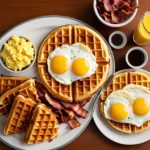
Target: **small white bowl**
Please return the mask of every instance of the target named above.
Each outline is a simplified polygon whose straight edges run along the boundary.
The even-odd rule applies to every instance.
[[[119,31],[114,31],[116,32],[111,33],[108,39],[109,43],[111,46],[112,47],[115,49],[119,49],[123,48],[126,44],[127,42],[127,38],[125,34],[123,32]],[[115,45],[112,41],[112,37],[115,35],[118,34],[121,36],[123,41],[122,42],[120,45]]]
[[[125,58],[126,62],[128,65],[130,67],[134,69],[139,69],[144,67],[148,61],[148,54],[147,53],[143,48],[139,47],[134,47],[130,49],[129,49],[127,53],[126,54]],[[135,50],[138,50],[142,52],[144,56],[144,60],[142,64],[139,66],[133,66],[129,61],[129,54],[133,51]]]
[[[101,22],[107,26],[112,27],[121,27],[126,25],[132,21],[136,15],[138,10],[136,7],[135,11],[134,9],[132,13],[129,17],[127,17],[125,21],[124,19],[124,22],[116,24],[109,23],[107,22],[100,16],[96,7],[97,4],[97,0],[93,0],[93,5],[94,11],[96,15],[100,22]],[[138,4],[138,0],[133,0],[133,4]]]
[[[0,58],[0,63],[4,69],[5,69],[10,72],[15,73],[21,73],[25,71],[26,71],[32,67],[35,62],[36,58],[36,48],[32,41],[29,39],[23,36],[19,36],[17,37],[21,37],[27,40],[32,42],[34,50],[34,58],[30,65],[25,68],[22,70],[18,71],[14,71],[8,68],[4,63],[1,57]],[[8,43],[7,42],[10,38],[4,42],[0,48],[0,51],[1,53],[4,43]]]

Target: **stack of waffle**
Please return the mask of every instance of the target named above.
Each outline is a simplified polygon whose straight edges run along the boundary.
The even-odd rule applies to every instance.
[[[35,81],[34,79],[14,77],[0,77],[0,89],[1,93],[3,93],[0,98],[0,115],[4,115],[8,114],[4,129],[4,134],[7,135],[13,135],[11,134],[26,132],[26,134],[24,142],[27,144],[32,144],[45,141],[46,140],[50,140],[54,138],[58,135],[58,122],[55,115],[53,113],[50,108],[40,103],[40,100],[35,87]]]

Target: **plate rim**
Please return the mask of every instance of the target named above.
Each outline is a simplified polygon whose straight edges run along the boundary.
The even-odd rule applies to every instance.
[[[98,129],[105,137],[114,142],[119,144],[126,145],[136,145],[144,143],[150,140],[150,138],[144,141],[143,141],[136,143],[137,142],[131,143],[126,143],[117,141],[114,139],[112,138],[114,137],[110,138],[112,137],[108,135],[110,134],[106,134],[105,131],[101,130],[101,128],[98,124],[96,120],[97,115],[98,115],[99,120],[101,120],[101,122],[105,122],[105,120],[103,119],[100,119],[99,116],[100,114],[101,116],[100,112],[97,114],[97,112],[96,111],[99,103],[98,101],[97,106],[94,112],[93,117],[94,122]],[[150,75],[150,72],[146,70],[142,69],[135,69],[129,68],[131,69],[126,69],[118,70],[117,73],[116,71],[114,75],[118,75],[116,74],[126,72],[135,71],[139,71]],[[117,129],[115,129],[112,127],[106,122],[108,124],[108,128],[116,130]],[[115,133],[118,134],[120,133],[118,132],[122,133],[124,132],[122,132],[119,131]],[[126,133],[124,133],[124,134],[128,134]],[[132,132],[131,134],[133,134]]]
[[[95,31],[100,36],[107,46],[109,50],[108,51],[112,60],[112,73],[115,73],[115,62],[114,55],[111,48],[109,44],[102,34],[95,29],[95,28],[88,24],[78,19],[71,17],[67,16],[55,15],[43,15],[45,16],[41,16],[29,19],[18,24],[14,26],[8,30],[3,34],[0,37],[0,41],[1,43],[1,39],[4,37],[10,32],[20,26],[26,23],[32,22],[32,21],[45,18],[49,18],[53,17],[60,18],[65,18],[79,22]],[[78,134],[72,139],[66,143],[60,146],[55,148],[56,149],[59,149],[66,146],[67,145],[71,143],[80,136],[87,127],[89,124],[92,118],[92,114],[91,116],[92,111],[90,111],[89,114],[89,119],[88,117],[87,122],[86,124]],[[9,146],[10,147],[11,147],[18,150],[23,150],[25,149],[20,149],[19,147],[19,149],[15,146],[12,145],[8,143],[0,137],[0,141]],[[54,150],[55,149],[50,149],[50,150]],[[110,75],[110,72],[109,73]],[[108,76],[109,78],[109,75]]]

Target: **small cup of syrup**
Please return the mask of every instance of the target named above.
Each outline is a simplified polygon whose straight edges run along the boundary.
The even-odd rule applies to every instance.
[[[108,40],[110,45],[112,46],[110,47],[113,47],[115,49],[119,49],[123,48],[126,44],[127,42],[127,38],[125,34],[123,32],[119,31],[114,31],[116,32],[111,33]]]
[[[143,48],[139,47],[134,47],[130,49],[129,49],[127,53],[126,54],[126,58],[125,58],[128,65],[129,66],[134,69],[138,69],[143,68],[146,64],[148,60],[148,55],[147,53]]]

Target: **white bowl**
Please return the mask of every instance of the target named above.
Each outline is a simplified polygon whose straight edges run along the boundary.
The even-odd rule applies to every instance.
[[[127,42],[127,38],[125,34],[123,32],[119,31],[113,31],[115,32],[111,33],[108,39],[109,43],[111,46],[112,47],[115,49],[121,49],[125,46]],[[122,37],[123,42],[122,40],[122,43],[119,45],[115,45],[112,41],[112,37],[117,34],[118,34]]]
[[[0,58],[0,63],[4,69],[5,69],[10,72],[15,73],[21,73],[31,68],[33,65],[36,59],[36,48],[32,41],[29,39],[23,36],[19,36],[17,37],[21,37],[32,42],[34,50],[34,58],[31,63],[30,65],[23,69],[19,71],[14,71],[8,68],[4,63],[1,57]],[[10,38],[4,42],[0,47],[0,51],[1,53],[4,43],[6,43]]]
[[[100,22],[101,22],[107,26],[112,27],[121,27],[126,25],[132,21],[136,15],[138,10],[138,8],[135,9],[130,16],[125,19],[127,20],[124,20],[124,22],[116,24],[106,22],[99,14],[97,8],[96,9],[97,1],[98,0],[93,0],[93,5],[94,11],[96,15]],[[134,4],[138,4],[138,0],[133,0],[132,4],[133,3]]]
[[[148,60],[148,55],[146,51],[141,47],[134,47],[130,49],[129,49],[126,54],[125,58],[126,62],[128,65],[130,67],[134,69],[138,69],[142,68],[147,64]],[[130,53],[135,50],[138,50],[142,52],[144,56],[144,60],[142,64],[138,66],[134,66],[129,62],[129,58],[128,58]]]

